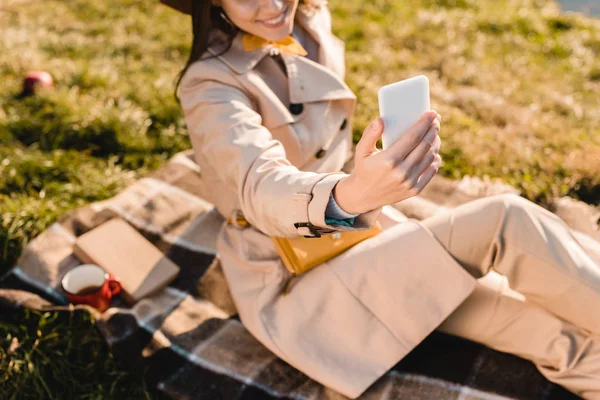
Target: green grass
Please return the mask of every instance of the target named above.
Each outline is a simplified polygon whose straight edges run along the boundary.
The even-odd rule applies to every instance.
[[[466,175],[498,177],[520,189],[524,196],[543,205],[556,196],[568,195],[597,204],[600,198],[600,21],[574,14],[560,14],[552,0],[331,0],[334,32],[346,42],[347,82],[359,98],[354,127],[356,141],[367,124],[378,114],[376,94],[379,86],[422,73],[430,77],[433,108],[443,115],[441,152],[445,162],[440,174],[458,179]],[[7,0],[0,9],[0,235],[0,275],[13,266],[26,243],[68,210],[112,196],[136,179],[161,166],[172,154],[190,147],[180,111],[172,95],[174,78],[183,65],[191,37],[189,19],[153,1],[131,0],[29,2],[21,0]],[[111,357],[89,321],[75,318],[69,325],[55,314],[22,313],[0,316],[0,372],[0,398],[10,398],[17,388],[23,397],[49,398],[46,388],[71,390],[79,398],[123,398],[129,389],[138,398],[152,395],[143,382],[123,371]],[[26,99],[19,97],[23,74],[30,69],[48,70],[57,82],[54,89]],[[14,337],[20,342],[19,351],[6,353]],[[92,367],[100,374],[87,374]]]
[[[599,204],[600,161],[600,21],[573,14],[560,14],[555,3],[549,1],[517,0],[481,1],[469,0],[402,0],[378,0],[371,2],[339,2],[334,9],[334,30],[347,42],[348,81],[359,97],[355,139],[359,138],[362,130],[377,113],[376,91],[382,85],[422,73],[431,79],[432,107],[443,116],[441,152],[445,162],[440,174],[454,178],[470,175],[497,177],[520,189],[524,196],[540,204],[547,204],[553,197],[568,195]],[[358,12],[362,18],[351,17]]]
[[[172,95],[174,79],[182,65],[190,36],[186,19],[156,2],[132,1],[110,1],[93,3],[73,0],[68,2],[52,1],[45,6],[17,1],[9,2],[7,9],[15,12],[0,12],[0,74],[3,78],[0,99],[0,274],[13,265],[26,241],[44,229],[58,216],[75,207],[112,196],[137,178],[160,166],[173,154],[190,147],[179,108]],[[48,70],[55,78],[56,88],[34,97],[19,99],[22,77],[30,69]]]
[[[13,311],[3,310],[0,341],[0,395],[5,400],[21,398],[38,399],[149,399],[155,396],[155,389],[147,386],[141,378],[125,372],[123,367],[113,358],[106,344],[96,330],[92,316],[83,310],[69,313],[45,312],[25,309]]]

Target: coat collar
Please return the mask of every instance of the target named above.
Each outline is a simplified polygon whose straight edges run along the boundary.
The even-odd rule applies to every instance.
[[[330,22],[328,14],[318,13],[314,16],[308,14],[299,7],[295,17],[295,22],[304,28],[319,46],[318,57],[318,63],[299,55],[282,54],[288,74],[290,101],[294,103],[340,99],[355,99],[356,97],[343,80],[344,70],[344,44],[330,33]],[[244,33],[240,31],[234,38],[230,49],[217,57],[237,74],[249,73],[270,51],[270,46],[266,46],[250,51],[243,50],[242,40]],[[209,46],[208,50],[213,56],[222,52],[222,40],[215,38],[215,45]]]

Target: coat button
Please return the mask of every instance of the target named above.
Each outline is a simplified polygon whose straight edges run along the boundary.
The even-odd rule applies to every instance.
[[[347,124],[347,119],[344,119],[340,127],[340,130],[344,130],[346,128]]]
[[[302,113],[304,107],[303,104],[299,103],[293,103],[289,105],[289,109],[292,114],[297,115]]]
[[[325,155],[327,151],[324,149],[320,149],[315,155],[316,158],[319,159],[325,156]]]

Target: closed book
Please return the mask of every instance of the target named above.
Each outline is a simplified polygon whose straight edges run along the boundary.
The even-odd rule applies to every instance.
[[[74,253],[81,261],[101,266],[110,274],[120,279],[122,288],[121,295],[128,303],[133,304],[142,298],[156,292],[174,280],[179,272],[179,267],[169,259],[149,241],[123,219],[113,218],[77,238],[74,247]]]

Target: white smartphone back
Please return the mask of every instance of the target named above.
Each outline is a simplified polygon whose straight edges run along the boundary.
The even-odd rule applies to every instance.
[[[430,109],[430,103],[429,82],[427,76],[420,75],[415,77],[387,85],[380,88],[378,96],[380,115],[383,119],[384,123],[384,130],[382,138],[383,149],[387,148],[400,138],[408,129],[418,121],[422,114]]]

